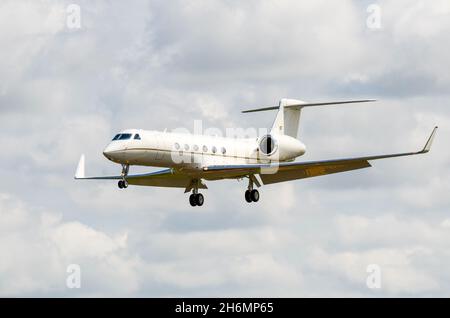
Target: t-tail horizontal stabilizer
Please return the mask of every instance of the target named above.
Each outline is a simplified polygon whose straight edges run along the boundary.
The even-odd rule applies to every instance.
[[[247,113],[274,110],[278,110],[277,114],[272,126],[271,134],[287,135],[297,139],[299,127],[301,112],[303,108],[308,107],[348,104],[371,102],[376,101],[371,99],[359,100],[336,101],[326,102],[305,102],[300,100],[283,98],[280,101],[278,106],[274,106],[252,109],[243,111],[243,113]]]
[[[298,103],[286,105],[285,104],[284,108],[299,108],[317,106],[337,105],[348,104],[359,103],[374,102],[378,100],[372,99],[366,99],[364,100],[353,100],[343,101],[321,102],[315,102],[311,103],[305,102]],[[259,112],[262,111],[275,110],[280,108],[279,104],[278,106],[272,106],[253,109],[245,110],[241,112],[243,113]]]

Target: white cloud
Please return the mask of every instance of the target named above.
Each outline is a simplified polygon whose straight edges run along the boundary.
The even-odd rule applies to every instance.
[[[381,270],[381,290],[384,295],[419,295],[423,293],[439,291],[440,284],[438,279],[426,271],[416,267],[414,263],[414,258],[430,257],[430,253],[425,249],[412,249],[408,250],[394,249],[376,249],[365,252],[351,252],[327,253],[321,250],[317,250],[312,253],[310,263],[315,269],[326,274],[334,273],[338,277],[350,282],[353,286],[355,290],[359,290],[368,293],[373,292],[366,286],[366,280],[368,276],[367,267],[371,264],[377,264]]]
[[[0,226],[3,230],[0,235],[0,249],[2,253],[0,264],[0,293],[5,296],[11,296],[41,293],[50,295],[59,293],[71,295],[71,291],[66,286],[66,267],[73,263],[81,264],[82,278],[86,283],[87,295],[91,289],[97,292],[103,288],[112,292],[130,292],[136,288],[137,282],[134,276],[133,268],[135,262],[132,257],[124,257],[123,253],[126,249],[127,235],[123,234],[116,237],[112,237],[78,222],[66,222],[62,220],[60,215],[31,208],[12,195],[1,193],[0,198],[0,209],[1,213]],[[115,284],[120,282],[122,285],[119,289]]]

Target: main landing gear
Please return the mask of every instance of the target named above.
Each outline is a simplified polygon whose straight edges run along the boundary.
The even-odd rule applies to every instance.
[[[254,202],[258,202],[259,200],[259,191],[255,189],[251,190],[246,190],[245,193],[245,200],[249,203]]]
[[[122,164],[122,174],[121,172],[122,181],[121,179],[118,183],[118,187],[121,189],[125,189],[128,187],[128,183],[126,179],[127,176],[129,171],[129,165],[127,164]]]
[[[258,187],[260,185],[256,179],[256,182],[254,176],[249,176],[249,183],[248,188],[245,192],[245,200],[249,203],[254,202],[258,202],[260,197],[259,192],[257,189],[253,189],[253,185],[255,181]]]
[[[199,180],[193,180],[191,184],[192,186],[192,193],[189,198],[189,202],[191,206],[202,206],[204,202],[204,196],[200,193],[198,193],[198,190],[200,182]]]
[[[200,193],[192,193],[189,198],[189,203],[190,201],[191,206],[202,206],[204,202],[204,198],[202,194]]]

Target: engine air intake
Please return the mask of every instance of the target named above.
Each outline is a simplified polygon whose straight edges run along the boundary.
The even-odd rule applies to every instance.
[[[259,150],[265,155],[270,155],[274,153],[276,151],[277,147],[277,141],[270,135],[266,135],[264,136],[263,136],[259,144]]]

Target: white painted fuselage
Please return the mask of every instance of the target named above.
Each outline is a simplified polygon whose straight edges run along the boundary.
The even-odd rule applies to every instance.
[[[291,161],[305,153],[306,149],[304,144],[297,139],[284,135],[271,136],[272,144],[270,153],[264,153],[261,148],[261,141],[264,136],[259,138],[230,138],[211,136],[163,132],[134,129],[130,129],[118,133],[130,137],[123,140],[112,140],[103,151],[105,157],[116,163],[131,165],[163,167],[194,170],[200,170],[204,167],[218,165],[228,165],[251,164]]]

